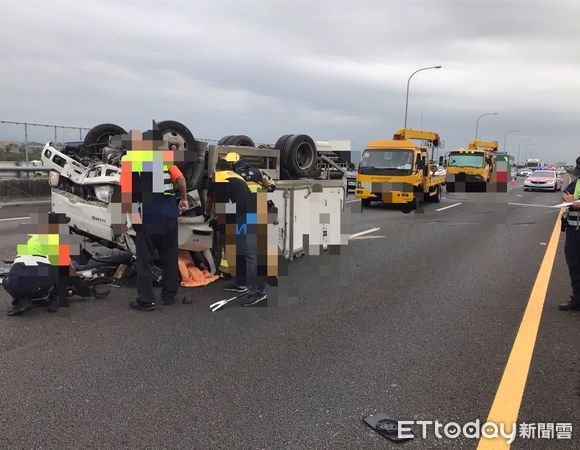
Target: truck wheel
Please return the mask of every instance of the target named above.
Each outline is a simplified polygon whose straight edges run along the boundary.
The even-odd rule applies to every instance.
[[[223,137],[218,141],[218,145],[222,146],[223,145],[228,145],[227,142],[233,135],[228,135]]]
[[[283,180],[289,180],[293,179],[293,178],[287,169],[283,159],[284,154],[283,150],[286,143],[293,135],[288,134],[280,137],[275,143],[274,148],[279,150],[280,172],[280,178]]]
[[[371,199],[362,199],[361,202],[363,207],[370,207],[371,205]]]
[[[234,136],[230,136],[225,145],[242,146],[255,147],[255,144],[253,140],[249,137],[245,135],[232,135]]]
[[[205,155],[204,147],[197,142],[189,129],[184,125],[176,121],[162,121],[158,123],[158,127],[162,134],[165,142],[172,146],[174,150],[183,151],[186,161],[176,164],[182,172],[186,181],[188,191],[198,189],[203,181],[203,174]]]
[[[282,151],[282,159],[284,166],[290,174],[297,178],[313,177],[315,175],[317,158],[316,145],[310,136],[306,135],[294,135],[285,142]]]
[[[87,133],[84,139],[84,145],[86,146],[98,144],[108,144],[111,137],[113,136],[126,134],[127,133],[124,129],[117,125],[108,123],[104,123],[96,126],[90,129]]]
[[[441,186],[437,186],[437,191],[435,196],[431,198],[434,204],[435,203],[440,203],[441,201],[442,194],[441,190]]]

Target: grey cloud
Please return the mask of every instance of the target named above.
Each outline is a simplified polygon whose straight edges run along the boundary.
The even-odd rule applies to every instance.
[[[217,138],[242,131],[262,142],[272,142],[284,132],[305,131],[318,138],[351,138],[358,149],[372,138],[388,136],[402,124],[407,76],[420,66],[443,64],[443,70],[422,73],[413,78],[409,109],[409,124],[439,130],[449,148],[464,145],[472,138],[476,118],[481,112],[498,111],[500,116],[482,119],[480,127],[486,138],[502,139],[506,129],[518,128],[535,139],[538,151],[547,159],[574,159],[578,150],[578,106],[580,102],[580,32],[575,24],[580,12],[578,4],[556,2],[186,2],[3,2],[0,18],[0,38],[4,44],[0,59],[1,119],[88,125],[111,120],[127,127],[141,128],[153,117],[178,119],[189,125],[197,136]],[[13,128],[0,127],[0,139],[15,137]]]

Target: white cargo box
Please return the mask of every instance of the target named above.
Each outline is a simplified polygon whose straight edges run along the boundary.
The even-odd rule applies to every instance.
[[[326,249],[328,245],[341,245],[341,214],[344,207],[346,189],[344,180],[305,180],[283,180],[276,182],[276,190],[268,194],[268,198],[273,201],[278,209],[278,224],[273,231],[273,235],[278,237],[278,245],[280,253],[286,259],[291,260],[295,257],[304,253],[317,254],[320,248]]]

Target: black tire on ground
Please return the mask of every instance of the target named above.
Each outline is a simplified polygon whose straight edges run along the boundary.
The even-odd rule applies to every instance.
[[[228,135],[223,137],[218,141],[218,145],[222,146],[223,145],[228,145],[227,142],[233,135]]]
[[[254,147],[255,147],[255,144],[253,140],[249,137],[245,135],[235,135],[230,137],[225,145],[243,146]]]
[[[309,135],[294,135],[285,142],[282,151],[282,160],[284,166],[292,176],[297,178],[314,177],[316,171],[317,153],[316,146],[313,140]]]
[[[361,202],[363,207],[370,207],[371,203],[371,199],[362,199]]]
[[[84,139],[84,145],[86,146],[98,144],[107,144],[112,136],[122,135],[127,133],[123,128],[115,124],[105,123],[96,126],[90,129],[87,133]]]
[[[204,160],[203,147],[197,143],[192,133],[186,126],[179,122],[175,121],[160,121],[157,126],[164,136],[164,141],[170,142],[176,146],[176,150],[185,152],[186,161],[180,162],[176,164],[182,172],[186,181],[187,191],[192,190],[199,189],[203,180]]]
[[[441,191],[442,191],[441,186],[437,186],[437,191],[435,196],[431,197],[432,202],[435,203],[440,203],[442,194]]]

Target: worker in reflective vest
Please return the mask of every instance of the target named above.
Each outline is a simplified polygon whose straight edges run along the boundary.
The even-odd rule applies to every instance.
[[[154,129],[143,133],[132,131],[130,135],[123,137],[123,142],[128,151],[121,161],[121,177],[120,175],[122,213],[130,215],[132,226],[136,232],[137,299],[129,304],[132,308],[144,311],[150,311],[156,308],[153,285],[154,261],[157,253],[161,264],[162,276],[161,300],[165,306],[173,303],[179,287],[180,277],[178,266],[178,234],[177,219],[180,213],[188,209],[188,204],[185,179],[178,167],[174,164],[175,156],[172,150],[167,149],[162,134],[154,125]],[[175,196],[174,183],[178,186],[180,197],[179,205]]]
[[[232,153],[218,161],[214,175],[208,187],[205,208],[206,215],[210,215],[213,207],[217,216],[220,231],[225,233],[225,252],[229,270],[231,275],[235,275],[235,280],[224,287],[225,290],[242,294],[249,293],[241,302],[242,306],[261,306],[266,304],[267,298],[265,292],[265,277],[258,276],[256,218],[256,212],[255,197],[244,179],[232,170],[233,159],[239,158],[238,154]]]
[[[70,258],[71,254],[78,254],[78,245],[73,245],[74,239],[69,234],[68,223],[70,219],[65,214],[50,212],[46,217],[39,215],[36,233],[29,234],[27,244],[17,244],[17,256],[8,274],[4,280],[4,288],[13,297],[12,308],[8,311],[8,315],[19,315],[32,308],[32,300],[47,297],[49,302],[48,307],[48,312],[56,312],[59,306],[68,306],[68,299],[67,292],[70,285],[77,286],[78,279]]]
[[[565,250],[566,263],[567,263],[571,280],[572,291],[572,295],[569,302],[560,304],[558,308],[565,311],[574,310],[580,310],[580,200],[580,182],[577,181],[580,176],[580,156],[576,161],[576,166],[572,174],[576,179],[565,188],[562,198],[565,202],[577,202],[569,207],[565,214],[564,224],[566,229]]]

